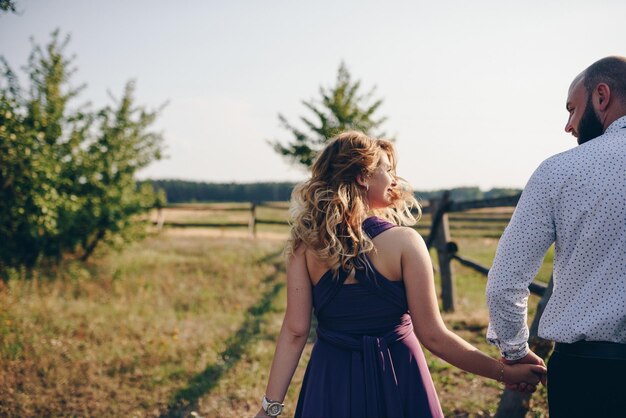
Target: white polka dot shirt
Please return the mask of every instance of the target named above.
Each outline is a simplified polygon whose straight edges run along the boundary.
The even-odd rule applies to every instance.
[[[570,150],[556,155],[543,162],[531,177],[523,192],[512,218],[499,243],[493,266],[489,273],[486,298],[491,316],[486,338],[498,347],[506,359],[514,360],[524,357],[528,353],[527,301],[529,293],[528,286],[533,280],[550,245],[555,242],[553,279],[554,289],[539,324],[539,337],[557,342],[570,343],[582,340],[626,343],[626,115],[611,124],[602,135]]]

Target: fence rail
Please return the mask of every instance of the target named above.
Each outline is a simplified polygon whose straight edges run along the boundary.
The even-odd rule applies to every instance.
[[[250,230],[252,236],[256,236],[256,226],[260,224],[271,225],[289,225],[288,221],[284,220],[268,219],[259,219],[256,212],[261,207],[280,210],[288,210],[289,207],[283,203],[271,202],[252,202],[234,206],[223,206],[218,203],[208,209],[206,204],[175,204],[169,205],[159,211],[157,218],[154,222],[160,230],[163,226],[178,227],[176,228],[195,227],[231,228],[246,227]],[[166,220],[163,209],[180,209],[190,211],[239,212],[249,212],[248,220],[244,222],[210,222],[178,221]]]

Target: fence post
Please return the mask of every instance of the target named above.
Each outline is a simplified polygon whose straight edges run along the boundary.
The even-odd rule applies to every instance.
[[[450,240],[450,236],[448,218],[446,211],[449,201],[449,192],[446,191],[440,200],[432,199],[430,202],[432,222],[439,220],[433,231],[434,237],[432,243],[437,251],[441,281],[441,295],[444,312],[454,312],[455,308],[454,303],[454,298],[455,290],[453,274],[451,263],[452,257],[447,245]]]
[[[251,206],[251,211],[249,223],[249,231],[252,238],[256,238],[256,203],[252,201]]]
[[[157,218],[156,223],[157,229],[160,233],[163,228],[165,217],[164,213],[163,208],[159,206],[157,210]]]

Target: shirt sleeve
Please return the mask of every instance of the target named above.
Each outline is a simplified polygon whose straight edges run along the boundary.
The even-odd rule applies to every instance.
[[[499,348],[503,357],[509,360],[518,360],[528,353],[527,303],[529,294],[528,286],[532,283],[541,265],[546,252],[555,239],[555,230],[550,192],[554,186],[550,186],[548,168],[545,161],[532,175],[522,194],[509,224],[499,242],[493,265],[489,272],[486,294],[490,317],[490,321],[487,332],[487,340]]]

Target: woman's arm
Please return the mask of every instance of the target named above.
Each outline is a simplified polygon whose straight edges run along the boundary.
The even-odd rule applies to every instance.
[[[434,285],[433,270],[429,253],[423,240],[416,231],[409,228],[403,228],[404,233],[402,241],[402,271],[406,289],[409,308],[416,336],[425,347],[434,354],[455,366],[472,373],[508,383],[526,382],[536,384],[540,378],[535,373],[545,373],[545,367],[535,365],[524,367],[505,365],[499,361],[483,353],[457,335],[447,329],[440,314]]]
[[[305,255],[305,246],[301,244],[287,262],[287,308],[279,336],[270,372],[268,383],[265,394],[268,399],[282,402],[284,398],[298,363],[309,334],[311,321],[312,299],[312,286],[307,269]],[[258,416],[265,416],[264,412],[260,411]]]

